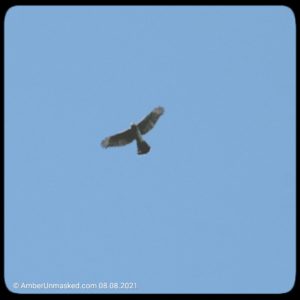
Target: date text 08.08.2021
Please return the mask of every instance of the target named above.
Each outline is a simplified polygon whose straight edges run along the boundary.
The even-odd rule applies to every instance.
[[[137,287],[137,286],[136,282],[106,282],[102,281],[104,282],[99,282],[98,287],[100,289],[136,289]]]

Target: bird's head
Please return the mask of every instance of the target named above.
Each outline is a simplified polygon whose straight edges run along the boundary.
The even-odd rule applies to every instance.
[[[133,129],[134,129],[138,126],[134,123],[131,123],[130,125],[132,130]]]

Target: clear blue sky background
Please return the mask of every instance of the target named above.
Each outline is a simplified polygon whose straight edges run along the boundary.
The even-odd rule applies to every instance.
[[[67,283],[136,282],[137,288],[130,293],[282,293],[292,288],[295,277],[295,20],[292,11],[285,6],[255,7],[40,7],[29,6],[9,9],[5,21],[5,281],[10,290],[21,293],[122,293],[126,290],[79,289],[75,290],[14,288],[13,283]],[[148,155],[138,156],[134,142],[126,147],[105,149],[99,146],[104,137],[127,128],[131,122],[139,120],[160,104],[166,111],[153,130],[144,137],[152,148]]]

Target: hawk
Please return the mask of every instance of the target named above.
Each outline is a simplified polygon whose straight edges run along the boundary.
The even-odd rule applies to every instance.
[[[121,146],[126,145],[130,143],[135,140],[137,144],[137,154],[142,155],[140,154],[145,154],[149,152],[151,147],[147,143],[147,142],[143,140],[142,136],[151,130],[160,117],[164,112],[164,107],[157,107],[142,120],[138,124],[132,123],[129,129],[120,133],[107,137],[101,142],[102,147],[106,148],[116,146]]]

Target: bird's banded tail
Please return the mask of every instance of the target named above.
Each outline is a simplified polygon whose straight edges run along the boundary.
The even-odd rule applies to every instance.
[[[139,155],[148,153],[149,152],[151,147],[144,141],[137,141],[137,145],[138,153]]]

